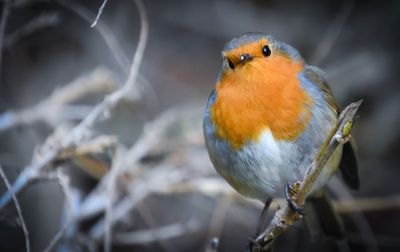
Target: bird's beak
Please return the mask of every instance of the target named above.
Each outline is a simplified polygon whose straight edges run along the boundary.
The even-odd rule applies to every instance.
[[[245,53],[246,54],[242,54],[240,57],[240,63],[245,63],[252,60],[253,58],[254,57],[249,54]]]

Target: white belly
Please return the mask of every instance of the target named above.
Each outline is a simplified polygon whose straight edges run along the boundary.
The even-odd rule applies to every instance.
[[[211,159],[218,172],[239,192],[246,196],[259,199],[263,201],[270,197],[283,197],[285,187],[288,183],[292,183],[302,179],[307,169],[319,148],[310,148],[306,145],[302,145],[300,141],[289,142],[283,141],[276,141],[268,129],[262,135],[258,142],[253,142],[248,144],[237,151],[230,148],[227,144],[220,140],[212,139],[208,139],[207,142]],[[317,190],[326,183],[332,173],[339,164],[341,156],[341,148],[336,151],[329,161],[313,187],[312,191]]]

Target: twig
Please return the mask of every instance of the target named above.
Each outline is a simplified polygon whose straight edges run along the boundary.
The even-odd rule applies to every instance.
[[[350,200],[340,200],[334,202],[335,208],[339,211],[337,212],[346,213],[362,212],[371,211],[380,211],[385,210],[396,209],[400,209],[400,195],[390,195],[392,196],[382,197],[362,198]]]
[[[20,125],[31,124],[41,120],[52,126],[59,125],[60,121],[65,120],[75,120],[84,118],[90,111],[90,106],[74,105],[68,105],[89,94],[98,93],[108,93],[118,88],[117,83],[113,75],[109,70],[102,68],[96,68],[95,70],[76,79],[60,88],[55,89],[51,95],[37,104],[28,108],[17,111],[8,111],[0,114],[0,133],[6,130]]]
[[[310,59],[313,65],[319,65],[329,54],[336,42],[350,16],[355,5],[355,1],[350,2],[346,2],[345,5],[338,15],[333,21],[320,41],[318,45]]]
[[[96,26],[98,21],[99,21],[100,18],[106,5],[108,0],[103,0],[103,1],[99,9],[96,17],[94,21],[91,25],[92,28]]]
[[[22,214],[22,210],[19,204],[19,202],[15,195],[9,182],[5,174],[3,169],[0,164],[0,175],[5,184],[7,189],[11,195],[18,213],[25,238],[26,250],[28,252],[30,251],[30,246],[29,233],[25,222]]]
[[[3,9],[1,14],[0,27],[0,72],[1,74],[2,64],[2,58],[3,50],[4,36],[6,28],[11,5],[11,0],[5,0],[3,5]]]
[[[231,189],[225,182],[219,178],[212,177],[208,178],[201,177],[197,179],[193,179],[172,185],[165,193],[175,195],[189,193],[200,193],[206,196],[213,198],[220,196],[226,196],[230,197],[232,201],[242,204],[247,204],[261,209],[263,205],[258,201],[250,200],[241,196]],[[332,202],[336,211],[340,213],[347,214],[357,212],[361,212],[391,210],[400,210],[400,194],[395,194],[384,197],[373,197],[357,198],[333,200]],[[275,210],[279,209],[277,202],[272,202],[270,209]],[[331,180],[331,182],[337,179],[334,176]],[[280,199],[282,202],[284,199]]]
[[[9,48],[23,38],[28,36],[42,29],[58,25],[60,22],[60,17],[58,13],[56,12],[51,12],[49,13],[44,13],[37,17],[35,17],[27,23],[20,28],[5,37],[3,45],[0,48],[5,49]]]
[[[117,62],[128,75],[130,66],[128,59],[122,49],[117,39],[108,27],[108,26],[99,20],[96,26],[94,27],[98,32],[104,40],[106,44],[109,48],[112,54]],[[94,14],[89,10],[78,2],[70,0],[71,1],[59,0],[55,1],[79,16],[86,21],[90,23],[92,22]]]
[[[138,204],[136,208],[140,216],[143,221],[150,229],[154,229],[156,227],[157,223],[156,219],[154,217],[151,212],[151,209],[148,208],[146,202],[142,202],[141,204]],[[165,240],[162,239],[157,241],[160,245],[166,251],[173,252],[177,250],[171,243]]]
[[[216,204],[217,204],[214,210],[210,221],[208,233],[206,239],[207,243],[211,242],[215,237],[219,238],[221,234],[225,223],[226,215],[228,208],[231,203],[229,196],[224,196],[217,200]]]
[[[148,24],[147,13],[144,5],[141,0],[134,0],[135,3],[138,9],[140,19],[141,27],[139,40],[136,51],[133,58],[129,76],[124,86],[120,91],[121,95],[126,96],[130,91],[137,90],[135,86],[138,73],[140,65],[142,61],[145,47],[147,43],[148,33]],[[108,195],[109,195],[106,207],[105,218],[104,252],[112,251],[111,250],[112,239],[111,232],[112,223],[111,218],[111,210],[112,208],[115,184],[118,170],[118,166],[113,169],[111,169],[109,182],[107,188]],[[116,157],[114,161],[118,164],[119,159]],[[118,93],[116,93],[115,99],[119,99]],[[118,149],[117,154],[118,156]]]
[[[104,40],[111,52],[116,61],[120,66],[125,73],[129,74],[130,65],[129,61],[121,47],[121,46],[118,40],[105,23],[99,20],[94,28],[95,28]],[[56,0],[59,4],[69,9],[86,21],[91,23],[94,18],[94,14],[89,10],[78,2],[71,0],[67,1],[61,0]],[[145,77],[139,74],[138,80],[143,87],[155,97],[155,92]]]
[[[141,244],[145,244],[159,241],[164,240],[172,239],[178,237],[189,234],[198,230],[200,225],[194,220],[190,220],[186,223],[180,223],[172,224],[161,227],[153,228],[146,230],[140,230],[127,233],[117,233],[115,236],[115,242],[118,244],[124,245]]]
[[[303,206],[306,198],[322,170],[332,154],[339,145],[345,143],[349,139],[352,126],[356,113],[362,101],[359,101],[348,105],[340,115],[337,124],[320,149],[319,152],[309,167],[302,180],[294,184],[294,188],[291,197],[292,201],[296,203],[299,206]],[[270,224],[262,234],[258,237],[257,237],[253,251],[266,251],[271,248],[272,242],[275,238],[285,231],[288,227],[294,224],[301,217],[298,212],[291,209],[288,204],[276,212]]]
[[[71,223],[72,222],[66,221],[61,228],[51,240],[44,250],[42,251],[47,252],[51,252],[53,247],[57,244],[59,240],[63,237],[64,233],[67,229]]]
[[[379,249],[375,235],[373,230],[365,216],[364,217],[363,209],[359,208],[357,204],[353,204],[353,208],[354,212],[350,213],[349,217],[350,217],[352,221],[357,228],[364,239],[365,240],[365,244],[369,244],[369,246],[366,246],[365,251],[370,252],[375,252],[379,251]],[[343,181],[335,177],[333,177],[330,182],[333,185],[332,188],[333,193],[336,193],[341,199],[354,200],[353,196],[347,189]]]

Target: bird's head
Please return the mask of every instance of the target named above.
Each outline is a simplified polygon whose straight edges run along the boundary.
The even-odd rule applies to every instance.
[[[216,87],[217,98],[212,108],[212,117],[217,129],[217,135],[221,138],[228,139],[232,146],[239,148],[246,142],[250,140],[256,141],[265,128],[271,131],[276,139],[288,140],[296,138],[303,131],[310,115],[308,108],[312,102],[307,93],[301,85],[298,75],[303,71],[305,62],[296,49],[285,43],[277,41],[270,36],[259,33],[247,33],[231,40],[227,43],[222,52],[223,66],[218,79]]]
[[[272,36],[259,33],[247,33],[233,39],[227,43],[222,51],[223,66],[220,74],[220,78],[231,76],[235,76],[246,75],[260,71],[266,72],[277,71],[277,73],[296,69],[304,65],[304,60],[296,49],[286,43],[276,40]],[[268,71],[269,68],[272,71]]]

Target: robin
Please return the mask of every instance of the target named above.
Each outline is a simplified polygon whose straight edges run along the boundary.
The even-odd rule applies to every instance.
[[[210,94],[204,116],[203,127],[206,145],[211,160],[218,173],[237,191],[247,197],[258,199],[265,203],[265,212],[273,198],[286,198],[290,207],[297,211],[302,211],[286,196],[291,184],[302,179],[308,167],[335,125],[340,111],[326,81],[325,73],[317,67],[308,65],[295,48],[268,35],[257,33],[246,33],[228,42],[222,51],[222,68],[219,74],[215,88]],[[354,143],[350,141],[336,149],[313,186],[310,195],[322,188],[334,172],[339,168],[346,183],[353,189],[359,188],[357,160],[354,150]]]

